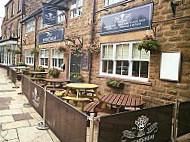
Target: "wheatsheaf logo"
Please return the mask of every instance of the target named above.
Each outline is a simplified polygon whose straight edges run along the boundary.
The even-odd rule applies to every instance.
[[[45,18],[50,21],[52,21],[56,20],[56,16],[53,15],[55,14],[48,12],[50,13],[45,14]]]
[[[38,108],[40,105],[40,97],[38,95],[37,89],[35,88],[33,93],[32,94],[32,101],[35,107]]]
[[[144,142],[152,140],[155,138],[155,133],[159,132],[158,131],[158,122],[152,123],[154,124],[149,123],[149,118],[143,115],[139,117],[137,118],[139,119],[135,120],[135,125],[137,125],[133,127],[132,130],[125,130],[121,133],[123,134],[121,140],[121,142]]]

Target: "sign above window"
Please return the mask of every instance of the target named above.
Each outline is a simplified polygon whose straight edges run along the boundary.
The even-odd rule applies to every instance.
[[[150,3],[143,5],[133,8],[120,12],[108,15],[106,15],[102,16],[101,21],[101,35],[103,35],[117,33],[132,31],[138,30],[147,29],[151,28],[152,22],[153,7],[153,3]]]
[[[43,44],[55,42],[63,41],[63,36],[64,38],[63,33],[64,29],[62,28],[58,29],[53,30],[40,33],[39,34],[39,44]]]
[[[58,17],[57,14],[57,10],[55,9],[51,9],[46,7],[44,8],[43,9],[43,15],[42,13],[43,17],[42,15],[43,19],[43,24],[50,25],[57,25],[58,22],[57,17]]]

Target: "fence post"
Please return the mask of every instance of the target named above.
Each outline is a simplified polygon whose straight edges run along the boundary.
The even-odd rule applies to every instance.
[[[175,103],[174,119],[173,130],[172,141],[176,141],[175,140],[177,137],[177,125],[178,121],[177,123],[178,119],[178,115],[179,107],[179,102],[176,98]]]
[[[94,121],[95,113],[90,113],[90,129],[89,138],[89,142],[94,142]]]
[[[43,121],[38,123],[36,127],[38,128],[36,129],[42,130],[46,130],[50,128],[46,125],[45,121],[46,119],[46,108],[47,98],[47,94],[46,85],[44,88],[44,97],[43,110]]]

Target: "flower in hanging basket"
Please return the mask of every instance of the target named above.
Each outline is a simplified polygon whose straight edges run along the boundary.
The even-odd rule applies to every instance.
[[[146,52],[151,51],[155,51],[159,49],[159,45],[156,40],[154,40],[152,36],[150,36],[146,35],[146,38],[145,36],[139,44],[138,47],[139,51],[140,50],[144,49]]]
[[[82,55],[82,48],[81,44],[72,44],[67,46],[69,46],[69,51],[73,54],[78,55]]]
[[[60,47],[58,48],[59,52],[65,52],[67,50],[63,47]]]
[[[19,54],[22,53],[18,50],[14,50],[14,54]]]
[[[107,86],[117,89],[123,89],[124,88],[124,84],[123,81],[117,78],[113,78],[115,77],[107,79],[106,83],[107,85]]]
[[[88,45],[87,48],[88,52],[96,54],[100,53],[100,47],[96,42],[92,42],[94,43]]]
[[[9,48],[8,47],[7,52],[12,52],[12,50],[13,49]]]
[[[34,55],[39,53],[37,49],[33,49],[31,52],[31,54],[35,54]]]

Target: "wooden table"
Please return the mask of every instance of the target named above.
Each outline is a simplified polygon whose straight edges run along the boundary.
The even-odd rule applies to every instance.
[[[56,83],[59,83],[61,86],[62,83],[66,83],[71,82],[69,80],[61,78],[53,78],[49,79],[44,79],[46,85],[49,83],[53,83],[53,85],[54,89],[56,87]]]
[[[73,89],[77,91],[77,97],[82,96],[82,92],[86,92],[88,90],[94,90],[94,95],[95,93],[97,97],[98,96],[97,89],[99,86],[95,84],[81,83],[68,83],[70,84],[66,84],[67,89],[66,94],[67,95],[68,95],[70,90]]]
[[[21,66],[14,66],[16,67],[11,67],[11,68],[16,70],[17,73],[21,73],[22,70],[29,70],[30,68],[31,67]]]
[[[87,97],[82,95],[84,94],[81,92],[86,92],[88,90],[94,90],[94,95],[95,93],[98,97],[98,95],[97,91],[98,85],[85,83],[68,83],[70,84],[66,84],[67,90],[66,89],[65,97],[62,97],[63,99],[68,101],[71,100],[77,102],[81,102],[82,104],[81,108],[82,112],[84,108],[84,103],[87,102],[91,101],[92,100]],[[73,89],[77,91],[77,93],[76,97],[71,97],[67,95],[69,95],[69,91]]]
[[[30,77],[43,77],[47,74],[49,73],[47,72],[39,72],[35,71],[31,71],[28,73],[32,76]]]
[[[140,98],[134,97],[129,95],[115,94],[108,94],[106,95],[105,95],[101,97],[100,96],[100,101],[110,105],[112,106],[116,106],[117,110],[117,114],[119,111],[120,107],[134,107],[136,109],[138,107],[142,107],[144,103]]]

